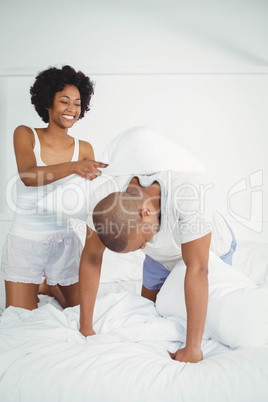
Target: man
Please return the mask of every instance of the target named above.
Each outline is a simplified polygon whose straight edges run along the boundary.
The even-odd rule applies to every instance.
[[[135,175],[115,177],[111,179],[102,178],[103,182],[96,190],[92,198],[90,208],[93,213],[89,215],[87,237],[83,253],[81,258],[79,280],[80,286],[80,332],[85,336],[94,335],[94,330],[92,321],[95,302],[99,283],[103,253],[106,247],[116,252],[125,253],[141,249],[146,255],[144,265],[142,296],[154,301],[164,281],[179,259],[183,259],[186,265],[185,288],[185,298],[187,314],[187,329],[186,346],[175,353],[171,357],[179,361],[190,362],[197,362],[202,360],[201,342],[205,324],[208,299],[208,260],[210,248],[226,262],[231,264],[231,258],[235,248],[235,240],[229,227],[221,215],[214,211],[209,210],[203,203],[204,194],[201,187],[196,180],[184,174],[173,171],[163,171],[152,175]]]

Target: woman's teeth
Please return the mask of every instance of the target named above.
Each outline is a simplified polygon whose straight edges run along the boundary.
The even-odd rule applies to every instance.
[[[69,120],[73,120],[74,118],[74,116],[66,115],[62,115],[63,117]]]

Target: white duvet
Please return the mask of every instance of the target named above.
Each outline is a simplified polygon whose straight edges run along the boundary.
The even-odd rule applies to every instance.
[[[241,402],[266,402],[268,395],[268,348],[244,348],[240,350],[232,350],[215,340],[209,339],[203,341],[202,346],[204,360],[197,364],[182,363],[171,360],[166,350],[174,351],[183,344],[185,337],[185,329],[179,318],[162,318],[157,312],[153,303],[133,293],[114,293],[97,299],[93,325],[98,335],[85,338],[78,332],[79,307],[69,308],[61,312],[49,303],[33,311],[10,307],[4,311],[0,325],[0,393],[2,402],[30,401],[47,402],[72,401],[117,402],[136,401],[143,402],[176,402],[222,402],[230,401]]]

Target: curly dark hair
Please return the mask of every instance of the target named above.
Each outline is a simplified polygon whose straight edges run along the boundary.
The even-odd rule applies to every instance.
[[[65,65],[60,69],[52,67],[39,73],[36,77],[36,79],[33,85],[30,89],[31,101],[39,115],[45,123],[49,123],[49,115],[47,109],[53,106],[53,101],[55,93],[62,91],[66,85],[73,85],[77,87],[80,93],[81,99],[81,112],[79,119],[83,118],[86,112],[90,110],[89,105],[91,97],[94,93],[94,83],[80,71],[76,72],[72,67]]]

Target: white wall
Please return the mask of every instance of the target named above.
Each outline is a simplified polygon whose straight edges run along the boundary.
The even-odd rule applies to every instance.
[[[179,67],[224,67],[267,66],[268,51],[267,46],[268,31],[267,26],[268,1],[258,0],[88,0],[48,0],[44,1],[28,0],[0,0],[0,19],[1,41],[0,46],[1,68],[14,69],[31,69],[35,71],[56,63],[68,63],[74,66],[93,69],[115,71],[142,71],[151,69],[165,71],[175,70]]]
[[[208,169],[203,178],[204,182],[214,186],[207,194],[208,201],[223,212],[235,228],[240,238],[268,241],[268,182],[266,178],[268,163],[265,153],[267,148],[268,55],[267,39],[268,35],[267,13],[268,3],[260,0],[235,1],[171,1],[78,1],[38,2],[31,0],[21,2],[17,1],[1,1],[0,33],[2,40],[0,46],[0,107],[1,153],[0,195],[1,241],[2,245],[12,215],[5,202],[5,186],[16,170],[12,144],[12,132],[19,123],[37,127],[43,126],[30,103],[29,89],[37,72],[51,65],[70,64],[90,75],[95,82],[95,92],[90,113],[69,133],[92,142],[98,159],[106,143],[123,130],[134,125],[146,124],[160,127],[170,135],[178,138],[204,162]],[[250,178],[260,180],[250,194]],[[232,188],[235,192],[230,198]]]

